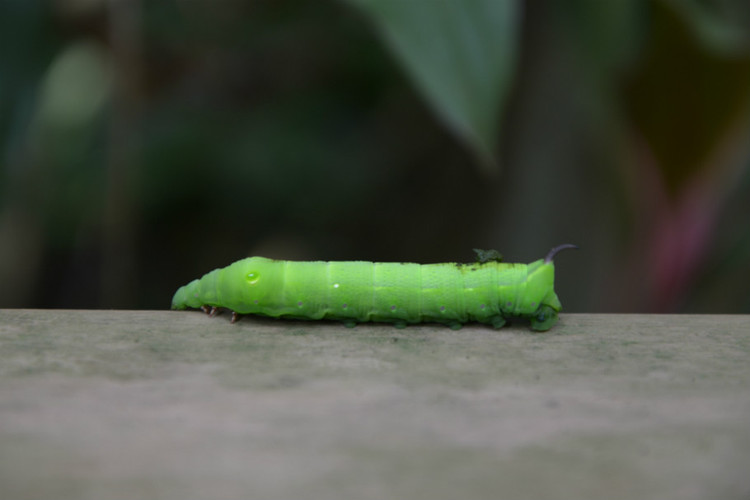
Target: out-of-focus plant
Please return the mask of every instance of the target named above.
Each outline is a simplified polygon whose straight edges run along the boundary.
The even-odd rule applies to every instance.
[[[638,2],[603,2],[580,0],[561,5],[555,13],[564,22],[588,67],[581,76],[593,90],[592,100],[605,99],[606,120],[614,122],[622,141],[616,152],[625,155],[616,177],[626,184],[631,232],[620,271],[613,273],[614,280],[603,280],[602,285],[625,292],[611,295],[621,306],[662,311],[673,310],[689,297],[692,283],[706,266],[724,200],[729,196],[738,176],[747,175],[750,115],[750,3],[729,1],[649,0]],[[515,1],[413,2],[351,0],[371,16],[407,69],[449,126],[455,127],[454,115],[469,114],[475,108],[458,88],[443,85],[459,77],[475,100],[485,104],[486,115],[503,111],[496,98],[504,100],[514,75],[512,62],[516,60],[516,30],[507,27],[521,17]],[[467,120],[476,132],[462,136],[483,137],[472,144],[477,151],[491,151],[498,143],[496,130]],[[491,38],[492,25],[505,32],[505,42]],[[476,61],[486,72],[463,70]],[[470,44],[487,42],[484,48],[472,51]],[[487,84],[495,93],[479,90]],[[543,167],[524,165],[541,172]],[[449,39],[450,50],[441,45]],[[471,57],[483,57],[483,64]]]
[[[750,121],[750,31],[736,24],[738,18],[750,23],[750,7],[742,7],[740,2],[652,2],[649,12],[650,29],[640,59],[625,84],[624,96],[634,153],[631,166],[637,224],[641,231],[633,241],[643,249],[636,254],[645,262],[644,271],[650,282],[652,308],[656,310],[673,310],[685,298],[696,276],[704,266],[716,235],[719,214],[739,175],[747,168],[748,136]]]
[[[578,242],[584,251],[560,262],[559,287],[569,310],[653,310],[750,311],[750,225],[739,223],[750,211],[750,5],[742,0],[574,0],[566,2],[522,2],[518,0],[328,0],[320,2],[258,0],[121,2],[0,2],[0,306],[165,307],[173,288],[190,277],[250,253],[289,258],[355,258],[429,261],[466,258],[469,247],[497,247],[512,260],[530,260],[558,242]]]
[[[434,0],[429,3],[387,0],[348,0],[367,14],[380,29],[391,50],[399,59],[415,83],[443,121],[476,153],[478,165],[496,174],[495,148],[500,132],[499,124],[511,89],[519,46],[521,6],[518,0],[470,0],[464,1]]]

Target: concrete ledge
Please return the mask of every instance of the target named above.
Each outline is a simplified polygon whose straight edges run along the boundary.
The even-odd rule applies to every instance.
[[[227,315],[210,318],[199,312],[128,311],[0,310],[0,499],[54,499],[429,499],[748,499],[750,489],[750,316],[562,315],[560,323],[548,333],[534,333],[522,324],[497,331],[474,325],[455,332],[443,326],[425,325],[398,330],[386,325],[361,325],[351,330],[333,323],[276,321],[246,317],[232,326]]]

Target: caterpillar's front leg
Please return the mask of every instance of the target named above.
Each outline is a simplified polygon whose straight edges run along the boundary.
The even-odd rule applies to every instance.
[[[202,311],[211,317],[215,317],[219,312],[218,308],[214,306],[209,307],[208,305],[203,305],[199,307]]]
[[[220,308],[214,306],[210,307],[207,305],[202,305],[200,308],[202,311],[211,317],[214,317],[221,312]],[[232,317],[230,322],[233,324],[238,321],[239,315],[236,311],[232,311]]]

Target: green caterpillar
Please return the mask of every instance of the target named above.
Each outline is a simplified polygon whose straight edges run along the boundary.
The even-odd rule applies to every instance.
[[[225,268],[215,270],[181,288],[174,294],[172,309],[200,308],[213,315],[219,306],[233,310],[232,323],[237,319],[237,313],[301,319],[326,319],[341,320],[348,326],[354,326],[357,322],[376,321],[392,322],[398,327],[425,321],[445,323],[456,330],[469,320],[489,324],[496,328],[501,328],[509,317],[527,318],[534,330],[545,331],[555,325],[561,305],[554,291],[554,255],[564,249],[577,247],[567,244],[553,248],[545,258],[528,264],[501,263],[501,256],[493,251],[478,251],[478,262],[471,264],[446,263],[425,265],[406,263],[342,262],[306,262],[280,261],[257,257],[240,260]]]
[[[458,330],[464,323],[475,321],[501,328],[510,316],[528,319],[533,330],[546,331],[556,323],[561,304],[554,290],[554,257],[559,251],[577,246],[566,244],[553,248],[546,257],[528,264],[502,263],[500,254],[476,250],[479,261],[470,264],[448,263],[422,265],[414,263],[378,263],[361,261],[327,262],[307,262],[274,260],[262,257],[252,257],[240,260],[224,268],[214,270],[178,289],[172,300],[172,309],[199,308],[214,315],[219,306],[233,311],[232,323],[237,319],[237,314],[253,314],[280,318],[341,320],[348,326],[370,321],[394,323],[398,327],[421,322],[440,322]]]

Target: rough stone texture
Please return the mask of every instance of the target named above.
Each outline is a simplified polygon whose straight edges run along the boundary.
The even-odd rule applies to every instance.
[[[386,325],[361,325],[352,330],[333,323],[276,321],[246,317],[233,326],[226,315],[211,319],[200,312],[0,310],[0,499],[53,499],[307,499],[661,499],[750,499],[750,316],[565,315],[549,333],[532,333],[523,324],[497,331],[473,325],[456,332],[441,326],[427,325],[398,330]]]

